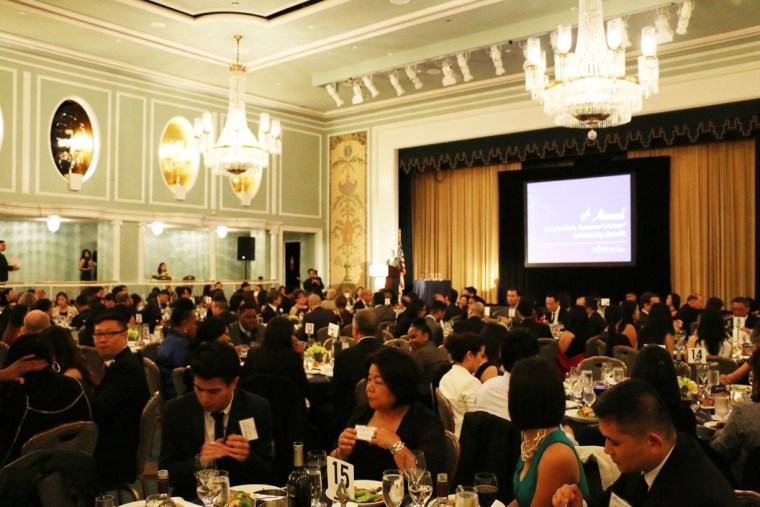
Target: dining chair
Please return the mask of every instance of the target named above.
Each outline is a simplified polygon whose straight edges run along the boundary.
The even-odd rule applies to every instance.
[[[393,334],[386,330],[382,331],[382,340],[384,343],[390,340],[391,340],[395,339],[393,335]]]
[[[590,338],[586,341],[585,350],[586,357],[593,357],[603,355],[599,353],[598,343],[601,341],[598,335]]]
[[[22,456],[33,452],[52,449],[71,450],[78,450],[92,456],[94,452],[98,436],[98,428],[96,423],[92,421],[77,421],[63,424],[35,435],[31,437],[23,444],[20,455]]]
[[[453,483],[458,468],[461,451],[460,442],[454,433],[448,430],[445,430],[446,446],[446,451],[445,468],[448,478],[449,489]]]
[[[327,334],[328,332],[328,327],[324,327],[320,329],[318,329],[316,335],[316,339],[319,344],[324,343],[328,336]]]
[[[162,382],[160,370],[153,360],[143,356],[143,364],[147,382],[150,392],[160,391]]]
[[[545,359],[551,364],[555,364],[557,356],[559,341],[553,338],[538,338],[539,349],[538,356]]]
[[[335,342],[335,338],[331,337],[330,337],[326,339],[322,345],[328,352],[335,352],[332,350]]]
[[[625,371],[626,365],[622,360],[603,356],[593,356],[585,359],[580,362],[578,367],[579,371],[588,370],[592,370],[594,380],[601,380],[602,368],[608,364],[614,367],[618,366],[623,368]]]
[[[353,337],[353,324],[348,324],[343,326],[341,335],[347,337],[351,338]]]
[[[161,396],[159,391],[155,391],[144,407],[141,415],[139,441],[137,453],[137,469],[138,473],[137,478],[142,484],[143,496],[147,497],[147,482],[151,480],[157,480],[157,466],[156,462],[152,462],[150,467],[147,466],[148,462],[148,457],[153,446],[155,433],[158,417],[159,404]]]
[[[633,370],[639,355],[639,351],[628,346],[621,345],[613,346],[613,357],[621,360],[625,363],[626,367],[626,371],[630,374]]]
[[[442,422],[445,430],[453,432],[455,428],[454,421],[453,412],[450,401],[441,393],[440,388],[436,387],[435,391],[437,411]]]
[[[355,395],[356,405],[365,404],[369,402],[367,397],[366,390],[367,378],[362,378],[364,379],[359,380],[355,386],[354,393]]]
[[[735,490],[735,493],[741,507],[749,507],[760,506],[760,493],[754,491],[746,490]]]
[[[161,343],[157,342],[152,342],[144,345],[141,351],[143,357],[147,358],[156,363],[158,359],[158,349]]]
[[[86,360],[92,373],[96,384],[100,382],[102,375],[103,367],[104,363],[103,360],[94,347],[81,345],[79,347]]]
[[[0,368],[5,362],[5,358],[8,352],[9,348],[9,347],[6,343],[2,342],[0,342]]]
[[[184,380],[185,371],[188,367],[179,367],[172,370],[172,379],[175,389],[176,393],[178,397],[184,395],[188,390]]]
[[[411,348],[408,341],[402,338],[397,339],[393,339],[385,341],[384,344],[386,346],[394,347],[411,353]]]

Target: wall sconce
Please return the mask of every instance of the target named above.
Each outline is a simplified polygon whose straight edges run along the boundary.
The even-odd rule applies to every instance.
[[[184,200],[188,191],[192,188],[196,180],[199,166],[199,154],[195,148],[193,139],[194,135],[193,128],[189,121],[181,117],[175,117],[170,120],[164,129],[159,147],[159,164],[164,181],[177,200]]]
[[[60,228],[61,223],[61,219],[59,215],[49,215],[46,220],[47,229],[52,233],[56,233]]]
[[[260,171],[229,177],[232,188],[234,192],[244,206],[250,206],[253,198],[257,193],[261,184],[262,172]]]
[[[152,232],[155,236],[160,236],[164,230],[166,225],[159,221],[156,221],[150,224],[150,228]]]
[[[96,166],[97,158],[97,141],[94,131],[93,123],[85,109],[79,102],[72,100],[66,100],[59,106],[54,114],[50,134],[51,149],[54,162],[60,174],[67,179],[70,190],[77,191],[81,190],[82,183]]]
[[[227,227],[223,225],[219,225],[218,227],[217,225],[216,232],[217,236],[219,239],[223,239],[227,236],[228,232],[228,228]]]

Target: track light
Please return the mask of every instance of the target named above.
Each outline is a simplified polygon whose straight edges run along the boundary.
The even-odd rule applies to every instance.
[[[377,89],[374,85],[372,75],[366,75],[362,77],[362,81],[367,90],[368,90],[373,98],[377,97],[379,95],[379,91]]]
[[[656,40],[658,44],[672,42],[674,37],[674,32],[669,23],[667,11],[663,10],[659,10],[655,17]]]
[[[470,71],[468,63],[469,53],[461,52],[456,55],[457,63],[462,73],[464,83],[465,82],[473,81],[473,77]]]
[[[416,65],[407,65],[405,68],[405,72],[408,78],[412,83],[415,89],[421,89],[423,86],[423,84],[417,75],[417,69]]]
[[[693,0],[685,0],[681,5],[679,12],[679,16],[676,30],[676,34],[681,35],[686,35],[690,19],[694,8],[694,4]]]
[[[442,84],[444,86],[449,86],[457,84],[457,77],[452,65],[450,59],[447,58],[442,65],[442,71],[443,75]]]
[[[338,94],[337,84],[333,83],[328,83],[325,87],[326,91],[330,96],[336,103],[337,107],[340,107],[344,105],[344,101],[343,101]]]
[[[354,80],[352,84],[353,89],[353,93],[352,104],[356,105],[363,103],[364,97],[361,82],[358,80]]]
[[[504,75],[505,71],[502,61],[501,50],[501,46],[497,44],[492,44],[487,50],[495,69],[495,74],[498,76]]]
[[[406,92],[401,85],[397,69],[395,70],[388,76],[392,86],[396,92],[398,97],[402,95]]]

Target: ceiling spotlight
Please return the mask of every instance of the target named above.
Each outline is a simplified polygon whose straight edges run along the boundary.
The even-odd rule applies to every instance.
[[[501,46],[497,44],[492,44],[487,50],[488,54],[492,61],[495,69],[495,74],[498,76],[503,75],[505,72],[502,61],[501,50]]]
[[[356,105],[364,102],[364,96],[361,83],[359,80],[354,80],[352,84],[354,94],[352,100],[352,104]]]
[[[468,82],[473,80],[473,76],[471,74],[468,63],[469,53],[461,52],[456,55],[457,63],[462,73],[464,82]]]
[[[160,236],[164,230],[165,226],[162,222],[158,221],[156,221],[150,224],[150,228],[152,232],[155,236]]]
[[[228,233],[228,228],[224,225],[218,225],[216,229],[216,233],[218,237],[218,238],[222,239],[226,237]]]
[[[61,219],[59,215],[51,215],[47,217],[46,222],[49,232],[53,233],[57,232],[60,228],[61,223]]]
[[[344,103],[338,94],[338,89],[336,83],[328,83],[325,87],[326,91],[330,96],[336,103],[337,107],[341,107]]]
[[[388,76],[390,81],[390,82],[398,96],[404,95],[405,91],[400,83],[399,75],[397,70],[395,70]]]
[[[659,10],[655,17],[656,40],[658,44],[672,42],[674,37],[674,32],[669,23],[667,11],[663,10]]]
[[[442,85],[447,86],[455,85],[457,82],[457,77],[454,70],[450,60],[447,58],[442,65],[442,70],[443,74]]]
[[[364,85],[369,91],[373,98],[377,97],[379,94],[379,92],[373,83],[373,79],[372,75],[366,75],[362,77],[362,81]]]
[[[681,5],[679,12],[679,16],[677,24],[676,33],[679,35],[686,35],[689,23],[694,7],[694,0],[685,0]]]
[[[407,78],[411,81],[414,86],[414,88],[420,90],[423,86],[423,84],[417,75],[417,69],[416,65],[408,65],[405,67],[405,71]]]

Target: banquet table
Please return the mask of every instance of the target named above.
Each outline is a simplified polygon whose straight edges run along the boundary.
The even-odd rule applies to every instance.
[[[452,287],[451,280],[418,279],[414,281],[414,292],[420,299],[426,303],[430,303],[433,299],[433,295],[437,293],[446,296]]]

